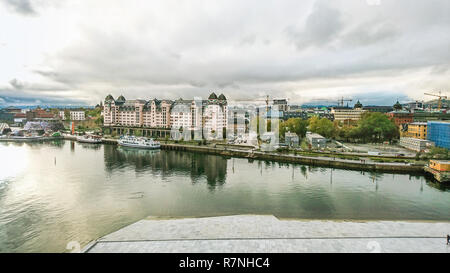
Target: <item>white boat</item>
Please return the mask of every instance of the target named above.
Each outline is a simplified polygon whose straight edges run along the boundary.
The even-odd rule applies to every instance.
[[[2,136],[0,139],[0,140],[5,141],[14,141],[21,142],[32,141],[36,141],[44,139],[44,137],[42,136],[16,136],[12,135],[10,136]]]
[[[140,148],[147,149],[159,149],[160,147],[160,143],[150,138],[141,137],[129,136],[121,136],[118,141],[118,145],[126,147]]]
[[[81,136],[77,136],[76,138],[78,142],[87,143],[101,143],[102,141],[101,137],[92,135],[83,135]]]

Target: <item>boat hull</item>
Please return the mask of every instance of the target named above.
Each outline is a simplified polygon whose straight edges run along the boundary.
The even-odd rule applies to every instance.
[[[132,148],[149,149],[149,150],[156,149],[160,149],[160,145],[154,146],[150,146],[135,144],[122,143],[118,143],[119,146]]]
[[[100,141],[86,140],[77,140],[78,142],[83,143],[85,143],[98,144],[102,143],[101,139]]]
[[[81,143],[85,143],[98,144],[102,143],[102,140],[100,139],[95,139],[87,138],[77,137],[77,141]]]

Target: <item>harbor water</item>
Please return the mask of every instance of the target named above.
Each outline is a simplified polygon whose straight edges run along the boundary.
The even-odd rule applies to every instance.
[[[44,143],[0,143],[0,252],[65,252],[70,244],[79,243],[82,247],[89,242],[148,216],[193,217],[245,214],[273,215],[280,218],[350,220],[403,220],[450,221],[450,188],[421,175],[395,174],[334,169],[218,156],[176,151],[144,150],[99,144],[84,144],[71,141],[58,140]]]

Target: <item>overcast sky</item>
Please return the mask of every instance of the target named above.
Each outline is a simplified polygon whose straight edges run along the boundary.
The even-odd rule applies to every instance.
[[[96,104],[110,93],[115,97],[123,94],[127,99],[144,98],[188,99],[197,96],[207,97],[210,92],[223,93],[231,100],[243,100],[266,97],[286,97],[293,103],[303,103],[322,98],[334,100],[342,96],[360,100],[364,104],[392,104],[399,98],[401,102],[433,99],[422,94],[427,91],[450,92],[450,0],[341,0],[282,1],[246,0],[203,1],[65,0],[0,0],[0,105],[13,104]]]

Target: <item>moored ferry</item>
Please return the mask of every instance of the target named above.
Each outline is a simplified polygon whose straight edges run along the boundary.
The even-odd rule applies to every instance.
[[[90,135],[86,134],[88,135],[77,136],[77,138],[76,138],[78,142],[87,143],[101,143],[102,141],[101,137],[93,135]]]
[[[118,145],[126,147],[140,148],[147,149],[159,149],[160,147],[160,143],[150,138],[141,137],[129,136],[123,136],[117,141]]]

